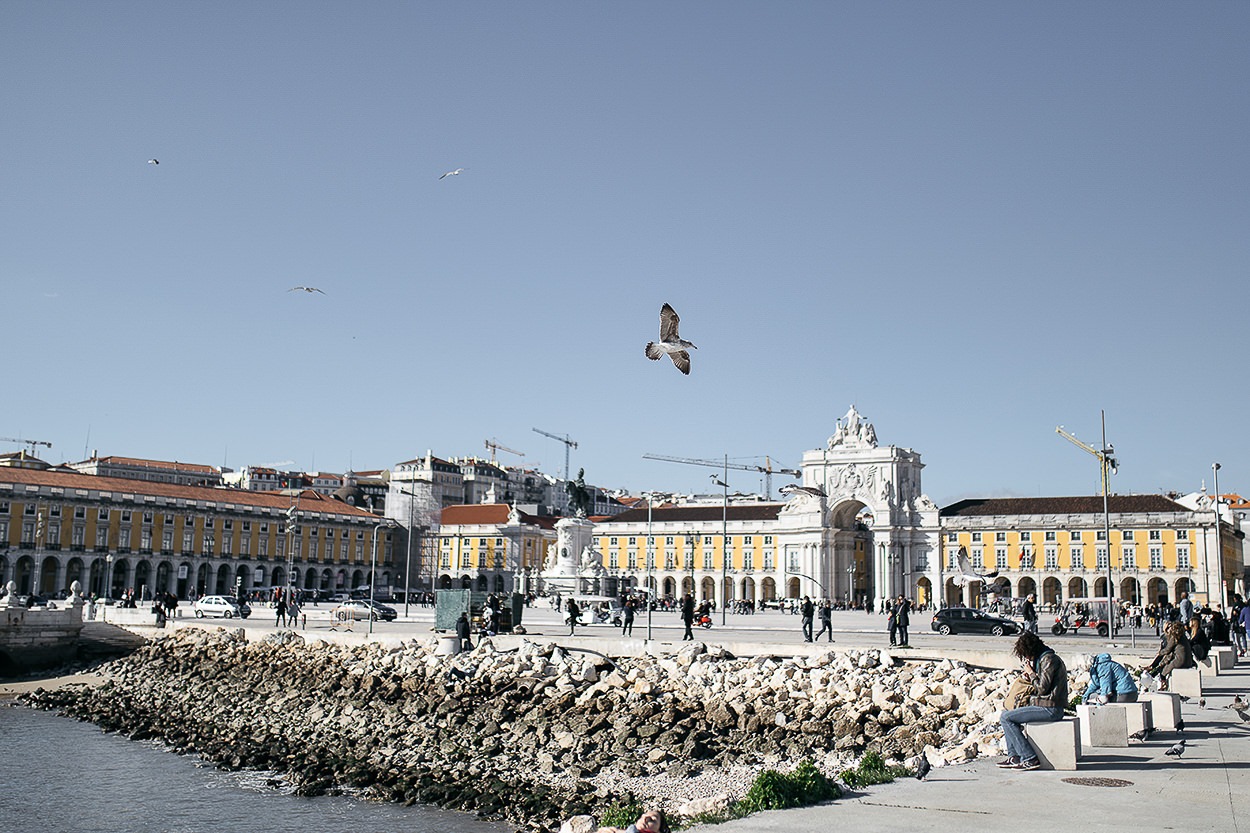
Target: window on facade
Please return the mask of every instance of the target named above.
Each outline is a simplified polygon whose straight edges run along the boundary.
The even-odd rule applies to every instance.
[[[152,524],[154,517],[154,512],[144,512],[142,516],[142,522],[146,524]]]
[[[172,529],[164,529],[162,535],[162,550],[166,552],[172,552],[173,546],[173,533]]]
[[[708,570],[712,569],[713,565],[713,555],[711,551],[704,551],[703,556],[703,569]]]
[[[665,545],[670,547],[674,545],[674,538],[671,536],[665,536]]]
[[[665,558],[665,569],[671,570],[675,569],[675,564],[674,555],[671,553],[666,553]]]
[[[627,566],[629,570],[635,570],[637,566],[637,558],[635,552],[632,551],[628,553],[627,560]]]
[[[1149,566],[1151,570],[1163,570],[1163,554],[1162,547],[1156,546],[1149,547]]]
[[[995,549],[995,564],[997,570],[1008,569],[1008,550],[1004,547]]]
[[[85,519],[86,515],[86,508],[83,506],[76,506],[74,512],[74,518],[80,520]]]
[[[1176,531],[1176,537],[1178,541],[1183,541],[1189,538],[1187,529],[1180,529]]]
[[[47,542],[52,545],[59,546],[60,542],[60,524],[55,522],[48,525]]]
[[[705,536],[703,540],[703,545],[709,547],[713,545],[713,538],[710,536]]]
[[[131,543],[131,530],[128,528],[122,528],[119,532],[119,538],[118,543],[119,549],[125,550],[129,550]]]
[[[1059,569],[1058,562],[1058,550],[1054,547],[1047,547],[1045,551],[1045,569],[1049,571],[1056,571]]]
[[[754,555],[752,550],[745,550],[743,556],[743,568],[746,570],[754,570]]]
[[[444,569],[450,569],[450,551],[444,550],[441,555],[440,566]]]
[[[108,522],[110,514],[108,508],[102,508],[98,510],[97,516],[97,520]]]
[[[958,534],[955,532],[947,532],[947,541],[951,543],[957,542],[958,538]]]
[[[637,540],[636,542],[636,537],[635,537],[630,536],[628,540],[628,545],[631,546],[636,546]]]
[[[242,521],[242,532],[251,532],[251,521]]]
[[[192,552],[193,546],[193,533],[190,531],[185,531],[183,535],[182,552],[188,554]]]
[[[33,503],[26,503],[24,507],[24,515],[29,516],[34,516],[36,513],[36,505]],[[53,507],[54,511],[55,510],[59,513],[59,507]]]
[[[223,537],[222,544],[222,555],[228,557],[232,555],[232,536],[228,535]]]
[[[763,557],[763,569],[766,571],[770,571],[774,569],[774,552],[771,550],[765,550]]]
[[[1106,569],[1108,565],[1108,552],[1106,547],[1098,547],[1096,550],[1096,567],[1099,569]]]
[[[1177,547],[1177,568],[1179,569],[1186,570],[1191,568],[1189,551],[1188,547]]]
[[[1096,533],[1096,541],[1103,541],[1107,540],[1107,534],[1105,529],[1103,530],[1098,530]]]
[[[1058,539],[1055,531],[1046,531],[1044,535],[1044,540],[1047,542],[1054,542]]]
[[[233,530],[233,519],[225,519],[223,522],[223,528],[226,530]]]
[[[1001,531],[995,533],[995,543],[1005,543],[1007,539],[1006,533]]]
[[[123,510],[121,513],[121,521],[124,523],[130,523],[132,520],[132,514],[130,510]]]
[[[1151,541],[1158,541],[1162,540],[1161,530],[1153,529],[1148,531],[1148,539]]]
[[[982,541],[982,533],[978,532],[973,532],[971,536],[971,540],[978,543]]]
[[[1130,541],[1134,540],[1134,530],[1122,530],[1122,540],[1126,541]]]
[[[357,543],[356,550],[356,559],[358,562],[363,561],[364,555],[364,547],[363,543]]]
[[[619,557],[617,551],[612,551],[609,555],[609,568],[614,570],[618,568]]]
[[[74,525],[72,532],[72,543],[75,548],[83,548],[85,545],[85,527],[78,525]]]
[[[1134,547],[1129,546],[1122,548],[1121,555],[1121,568],[1128,569],[1136,567],[1136,552]]]
[[[971,561],[974,568],[983,568],[985,565],[983,553],[983,549],[978,547],[973,549],[971,553]]]
[[[96,548],[107,548],[107,536],[108,532],[107,528],[97,527],[96,532]]]
[[[609,545],[613,547],[618,546],[618,537],[610,537],[609,541]]]
[[[141,549],[146,550],[150,550],[152,546],[152,531],[148,528],[143,528],[141,535]]]

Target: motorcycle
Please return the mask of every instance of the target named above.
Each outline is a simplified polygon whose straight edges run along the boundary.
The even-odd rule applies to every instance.
[[[709,630],[712,626],[712,620],[709,614],[703,614],[696,617],[694,624]]]

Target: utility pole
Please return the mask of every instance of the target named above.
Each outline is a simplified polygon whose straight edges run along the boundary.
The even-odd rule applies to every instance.
[[[1106,571],[1108,608],[1107,612],[1108,624],[1108,637],[1113,636],[1115,628],[1114,589],[1112,580],[1109,499],[1109,475],[1118,472],[1118,463],[1113,446],[1109,445],[1106,440],[1105,417],[1105,410],[1100,411],[1102,428],[1102,448],[1096,449],[1079,440],[1060,426],[1056,427],[1056,432],[1073,444],[1092,455],[1099,461],[1104,513],[1104,534],[1107,557]]]

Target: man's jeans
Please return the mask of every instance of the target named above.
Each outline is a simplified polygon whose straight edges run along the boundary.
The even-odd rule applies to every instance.
[[[1008,755],[1024,760],[1035,758],[1036,754],[1024,735],[1022,724],[1029,723],[1054,722],[1063,718],[1063,709],[1037,706],[1026,706],[1004,711],[1000,714],[1000,721],[1003,731]]]

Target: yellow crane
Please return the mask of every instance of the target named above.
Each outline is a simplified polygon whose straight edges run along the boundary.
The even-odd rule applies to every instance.
[[[1101,482],[1102,491],[1104,495],[1109,494],[1109,475],[1118,472],[1118,462],[1115,456],[1114,447],[1108,445],[1101,450],[1088,445],[1066,430],[1061,426],[1057,426],[1055,430],[1061,436],[1070,442],[1098,459],[1100,464]]]
[[[774,468],[770,457],[765,456],[766,465],[740,464],[714,460],[651,454],[647,453],[642,456],[646,459],[650,459],[717,468],[759,472],[765,475],[767,499],[771,500],[772,484],[772,474],[778,474],[801,478],[802,472],[796,469],[780,468]]]
[[[18,438],[0,437],[0,442],[10,442],[23,444],[29,446],[29,456],[34,457],[37,446],[44,446],[48,448],[52,448],[52,443],[44,441],[33,440]]]

